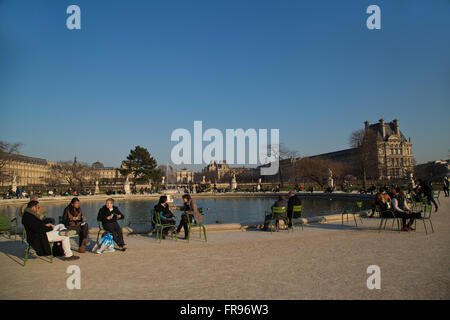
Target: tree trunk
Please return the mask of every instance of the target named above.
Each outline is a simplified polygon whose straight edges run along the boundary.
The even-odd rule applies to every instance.
[[[367,169],[363,168],[363,189],[366,190],[367,188],[366,189],[367,183],[366,170]]]

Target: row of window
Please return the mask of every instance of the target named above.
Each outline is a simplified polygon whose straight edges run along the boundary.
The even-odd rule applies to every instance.
[[[411,158],[388,158],[387,161],[387,165],[390,166],[409,166],[413,165],[413,162]],[[384,158],[380,158],[380,163],[383,164],[384,164],[385,160]]]

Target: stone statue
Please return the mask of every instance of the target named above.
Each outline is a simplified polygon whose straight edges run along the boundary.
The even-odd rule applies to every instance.
[[[259,177],[257,187],[257,191],[261,191],[261,187],[262,179],[260,178]]]
[[[163,175],[161,184],[164,185],[165,185],[165,175],[164,177]]]
[[[206,184],[204,183],[206,183],[206,178],[204,175],[202,178],[202,183]]]
[[[414,189],[416,187],[415,182],[413,176],[412,172],[411,174],[410,172],[409,179],[410,179],[409,183],[409,187],[412,189]]]
[[[12,188],[12,191],[16,193],[17,193],[17,176],[15,172],[13,172]]]
[[[235,174],[234,173],[231,181],[231,188],[232,190],[236,190],[237,188],[237,183]]]
[[[124,185],[124,191],[126,195],[130,194],[131,192],[129,179],[129,175],[127,175]]]
[[[328,187],[332,189],[334,188],[334,181],[332,177],[332,172],[329,168],[328,170]]]
[[[97,179],[95,182],[95,189],[94,194],[99,194],[100,192],[99,187],[99,183]]]

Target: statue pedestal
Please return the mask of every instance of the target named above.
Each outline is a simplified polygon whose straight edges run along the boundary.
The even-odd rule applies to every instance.
[[[331,178],[329,178],[328,181],[328,187],[332,189],[334,188],[334,180]]]
[[[126,195],[131,194],[130,184],[125,184],[124,187],[124,191]]]

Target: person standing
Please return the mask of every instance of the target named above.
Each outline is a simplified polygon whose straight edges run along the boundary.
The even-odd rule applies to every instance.
[[[443,192],[444,190],[445,197],[449,197],[449,180],[447,176],[445,176],[443,180]]]
[[[79,253],[85,253],[85,249],[84,246],[88,244],[88,239],[87,241],[88,233],[88,225],[86,222],[86,217],[82,213],[80,206],[80,200],[77,198],[73,198],[68,206],[64,210],[62,221],[65,226],[70,230],[75,230],[79,236]]]
[[[114,206],[114,199],[110,198],[106,200],[106,204],[100,209],[98,213],[97,220],[102,222],[103,229],[108,232],[112,235],[114,240],[119,247],[121,251],[126,251],[126,245],[123,239],[122,229],[117,221],[124,219],[124,215],[122,214],[117,206]]]
[[[431,182],[421,181],[421,190],[423,193],[427,198],[428,204],[429,204],[433,203],[435,207],[435,212],[439,211],[438,210],[438,206],[435,200],[434,199],[433,190]]]

